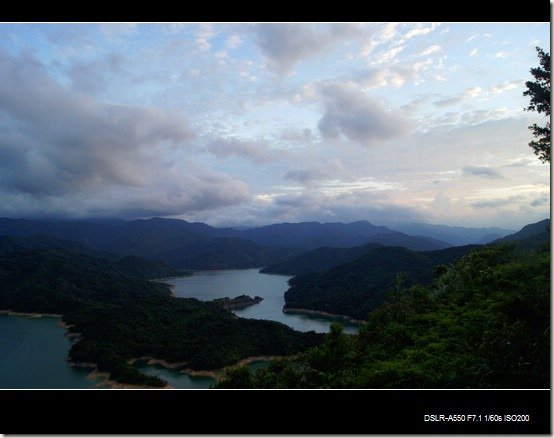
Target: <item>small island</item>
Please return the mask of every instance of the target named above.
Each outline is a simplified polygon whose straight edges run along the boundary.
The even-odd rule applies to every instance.
[[[227,310],[244,308],[261,302],[263,298],[259,296],[252,297],[248,295],[243,294],[233,298],[226,297],[222,298],[215,299],[210,302],[217,304],[221,306]]]

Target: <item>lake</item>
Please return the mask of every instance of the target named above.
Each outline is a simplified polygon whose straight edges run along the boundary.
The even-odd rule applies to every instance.
[[[331,322],[340,322],[347,333],[357,333],[358,326],[349,323],[343,319],[312,315],[290,314],[282,311],[284,304],[284,294],[288,287],[288,281],[292,276],[259,273],[259,269],[243,269],[239,270],[228,270],[194,271],[194,276],[176,278],[165,281],[174,286],[173,291],[177,297],[193,297],[205,301],[217,298],[228,297],[232,298],[244,294],[249,295],[253,297],[257,295],[263,298],[263,302],[238,310],[234,310],[235,315],[246,318],[265,319],[281,322],[299,331],[305,331],[328,332]]]
[[[66,330],[59,326],[60,319],[52,317],[30,318],[0,314],[0,389],[14,388],[55,389],[78,388],[95,388],[102,378],[91,379],[87,378],[91,370],[82,368],[68,366],[66,359],[73,340],[64,335]],[[241,270],[196,271],[193,276],[169,279],[167,283],[174,285],[174,294],[179,297],[194,297],[204,301],[227,296],[232,297],[243,294],[263,296],[263,302],[235,311],[238,316],[248,318],[267,319],[281,322],[301,331],[327,332],[332,321],[337,321],[343,323],[346,332],[353,333],[358,328],[339,319],[309,315],[287,314],[283,313],[284,293],[288,288],[288,276],[258,273],[258,269]],[[149,375],[157,375],[167,381],[172,387],[182,389],[200,389],[209,388],[215,381],[210,378],[182,374],[175,370],[139,363],[136,367]],[[255,362],[250,365],[252,370],[266,365],[262,362]]]
[[[87,379],[87,375],[93,370],[69,366],[66,361],[72,340],[64,335],[66,330],[57,325],[61,319],[52,317],[30,318],[0,314],[0,388],[34,388],[39,389],[92,388],[101,381],[97,379]]]

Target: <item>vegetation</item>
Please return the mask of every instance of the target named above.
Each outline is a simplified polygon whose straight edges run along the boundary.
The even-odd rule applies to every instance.
[[[526,110],[545,114],[549,120],[550,116],[551,75],[550,60],[550,54],[537,46],[536,49],[539,59],[540,66],[530,70],[535,80],[526,82],[527,89],[522,95],[530,97],[530,103]],[[545,126],[540,126],[535,123],[529,127],[536,139],[530,142],[529,145],[542,162],[550,162],[551,152],[551,145],[550,140],[551,136],[550,127],[550,121],[547,121]]]
[[[314,310],[349,316],[358,319],[365,319],[368,313],[383,304],[389,289],[398,286],[409,286],[420,283],[426,284],[431,282],[434,267],[439,264],[449,264],[478,246],[469,246],[455,247],[437,251],[417,252],[398,247],[379,247],[372,249],[361,257],[351,262],[336,267],[322,273],[300,275],[289,281],[291,287],[285,294],[285,307],[290,308]]]
[[[224,388],[519,388],[548,388],[550,384],[550,252],[548,246],[529,252],[518,251],[513,244],[506,243],[473,251],[449,268],[444,265],[436,269],[433,283],[428,286],[397,287],[392,290],[385,304],[371,313],[357,335],[345,335],[339,325],[334,325],[321,346],[311,349],[293,358],[277,362],[251,375],[246,368],[231,370],[217,386]]]
[[[149,260],[135,256],[118,256],[111,253],[99,251],[92,248],[88,245],[68,240],[61,239],[46,235],[34,235],[27,237],[20,237],[8,235],[2,235],[0,238],[0,255],[29,251],[36,249],[64,249],[82,255],[100,259],[105,259],[113,263],[119,270],[128,275],[148,279],[155,279],[176,276],[181,276],[192,275],[191,273],[183,270],[174,268],[162,262]]]
[[[240,295],[234,298],[225,297],[223,298],[218,298],[211,301],[213,303],[221,306],[225,309],[235,309],[247,307],[262,302],[263,298],[259,296],[252,297],[248,295]]]
[[[70,360],[77,363],[88,362],[96,363],[99,370],[109,372],[112,379],[124,383],[163,386],[163,381],[142,374],[128,363],[131,358],[150,356],[172,362],[185,362],[192,369],[210,369],[232,364],[249,355],[286,355],[296,353],[319,343],[322,335],[297,332],[285,325],[275,322],[244,319],[237,317],[217,304],[201,302],[195,299],[172,298],[167,285],[128,275],[118,263],[110,260],[76,253],[61,248],[47,250],[43,249],[0,256],[0,310],[53,313],[63,314],[63,321],[70,326],[70,331],[82,334],[69,352]],[[131,259],[131,266],[137,266]]]
[[[324,247],[304,252],[294,257],[290,257],[282,261],[268,266],[260,271],[263,273],[271,273],[295,275],[326,271],[336,266],[353,261],[380,245],[375,243],[371,243],[367,245],[347,248]]]
[[[535,249],[545,244],[550,245],[550,219],[546,219],[536,223],[527,225],[517,232],[513,234],[504,237],[493,242],[495,244],[505,242],[513,242],[519,250],[528,250]]]
[[[190,269],[243,269],[264,266],[289,256],[297,255],[301,250],[292,248],[270,247],[262,246],[247,240],[238,238],[215,238],[200,240],[156,254],[155,257],[174,266]]]

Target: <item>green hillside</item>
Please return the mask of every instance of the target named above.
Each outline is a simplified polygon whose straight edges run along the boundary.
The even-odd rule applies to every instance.
[[[547,247],[531,252],[517,251],[512,244],[477,249],[451,267],[438,270],[431,286],[400,287],[391,293],[387,303],[370,313],[365,324],[357,335],[344,335],[339,325],[334,325],[322,346],[311,349],[295,358],[278,362],[251,375],[246,367],[234,369],[219,383],[219,387],[292,388],[550,388],[550,252]]]

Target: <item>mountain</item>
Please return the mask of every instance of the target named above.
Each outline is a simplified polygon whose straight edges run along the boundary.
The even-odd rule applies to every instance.
[[[454,226],[438,225],[422,223],[404,223],[402,224],[396,224],[390,227],[396,230],[411,235],[420,235],[440,240],[456,246],[470,244],[483,244],[507,235],[516,231],[494,227],[482,228],[460,227]]]
[[[111,225],[72,221],[70,222],[55,222],[37,221],[21,219],[0,218],[0,235],[10,235],[22,237],[27,237],[37,235],[46,235],[90,245],[97,249],[102,249],[103,243],[112,240],[119,227]]]
[[[502,238],[503,236],[497,233],[489,233],[491,234],[487,234],[480,239],[480,240],[474,243],[478,244],[485,244],[490,243],[494,241]]]
[[[529,250],[537,248],[545,244],[550,244],[550,219],[546,219],[536,223],[527,225],[516,233],[504,237],[491,243],[495,244],[505,242],[512,242],[521,250]]]
[[[347,224],[310,222],[277,224],[252,229],[240,230],[229,228],[217,228],[201,223],[191,223],[183,220],[156,218],[123,222],[113,220],[96,223],[71,221],[67,222],[47,222],[2,218],[0,222],[0,234],[25,237],[41,234],[86,245],[93,249],[123,255],[133,255],[154,260],[161,260],[175,267],[191,269],[242,268],[258,267],[278,262],[284,257],[298,253],[300,249],[307,250],[324,246],[345,247],[358,246],[369,242],[402,246],[416,250],[430,250],[448,247],[447,243],[420,236],[411,236],[363,221]]]
[[[259,244],[271,246],[284,246],[299,247],[308,250],[324,246],[333,247],[350,247],[372,242],[387,245],[398,245],[408,247],[412,249],[427,250],[444,248],[452,245],[423,237],[415,237],[391,230],[387,227],[374,225],[366,221],[359,221],[351,223],[321,223],[317,222],[283,223],[270,225],[238,232],[242,238],[251,240]]]
[[[365,319],[368,313],[383,304],[390,289],[397,287],[407,287],[414,284],[427,284],[432,281],[435,265],[451,263],[479,247],[473,244],[436,251],[418,252],[399,247],[376,247],[354,261],[337,266],[322,273],[300,275],[290,280],[291,287],[285,294],[285,309],[307,309],[349,316],[358,319]],[[404,285],[397,285],[397,274],[402,274]]]
[[[28,237],[21,237],[10,235],[0,235],[0,255],[9,254],[9,253],[27,251],[35,249],[62,248],[75,251],[81,253],[94,252],[89,246],[73,241],[61,239],[46,235],[35,235]]]
[[[29,251],[39,249],[64,249],[81,255],[98,258],[103,258],[111,262],[118,267],[120,271],[128,275],[148,279],[153,279],[174,276],[181,276],[189,274],[185,271],[174,268],[160,261],[149,260],[135,256],[127,256],[121,257],[107,252],[95,250],[89,246],[76,242],[57,238],[50,236],[38,235],[27,237],[22,237],[3,235],[0,238],[0,255]]]
[[[185,362],[191,369],[211,369],[233,364],[245,357],[263,355],[291,355],[320,343],[323,335],[312,332],[302,333],[278,322],[239,318],[217,304],[204,302],[191,298],[172,298],[168,285],[133,277],[121,271],[121,266],[108,259],[93,257],[62,249],[42,249],[25,252],[18,252],[0,256],[0,311],[53,313],[62,314],[62,319],[72,333],[81,334],[70,350],[69,357],[73,363],[95,363],[98,370],[110,373],[110,379],[123,383],[157,386],[162,386],[166,383],[160,379],[143,375],[128,362],[134,358],[148,356],[172,362]]]
[[[157,253],[156,258],[179,268],[194,269],[241,269],[265,266],[269,264],[299,254],[301,250],[292,248],[272,247],[262,246],[245,239],[225,237],[223,238],[203,239],[195,241],[186,245]]]
[[[325,271],[339,265],[350,262],[360,257],[380,245],[375,243],[370,243],[363,246],[347,248],[343,248],[325,247],[314,249],[286,259],[282,261],[268,266],[261,270],[262,273],[269,273],[295,275]]]
[[[42,249],[25,252],[19,252],[0,256],[0,309],[7,309],[24,312],[65,313],[75,311],[98,302],[108,305],[116,305],[150,296],[163,296],[169,294],[168,288],[160,283],[148,281],[130,276],[112,261],[102,258],[88,256],[63,249]]]

